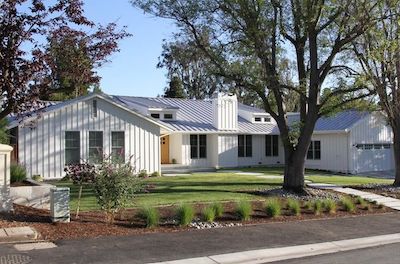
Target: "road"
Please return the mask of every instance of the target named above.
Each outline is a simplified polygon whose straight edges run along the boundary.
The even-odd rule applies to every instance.
[[[347,263],[356,264],[396,264],[400,263],[400,244],[391,244],[387,245],[378,247],[342,252],[340,253],[321,255],[317,256],[298,259],[287,260],[276,262],[272,262],[272,264],[349,264]]]

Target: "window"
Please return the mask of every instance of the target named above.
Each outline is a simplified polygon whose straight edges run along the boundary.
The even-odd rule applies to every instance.
[[[266,135],[265,138],[265,155],[268,157],[275,156],[279,156],[279,151],[278,142],[279,140],[278,135]]]
[[[99,163],[102,161],[103,157],[103,132],[101,131],[89,131],[89,162],[94,163]]]
[[[112,153],[112,159],[120,162],[124,162],[125,160],[125,151],[124,153],[125,145],[125,139],[124,132],[122,131],[113,131],[115,132],[111,132]]]
[[[164,114],[164,119],[173,119],[173,115],[171,114]]]
[[[204,158],[206,158],[207,154],[207,142],[206,135],[190,135],[190,155],[191,159]]]
[[[320,141],[311,141],[307,154],[307,159],[314,160],[320,160],[321,158],[321,145]]]
[[[377,149],[375,150],[386,149],[390,149],[391,147],[391,145],[386,143],[381,144],[379,143],[375,144],[357,144],[356,147],[357,149],[368,150]]]
[[[156,113],[151,113],[151,117],[158,119],[160,118],[160,114]]]
[[[269,122],[267,123],[271,122],[271,118],[269,117],[265,117],[264,120],[264,122]]]
[[[256,122],[261,122],[262,120],[262,118],[260,117],[255,117],[254,120]]]
[[[76,164],[80,163],[80,132],[78,131],[66,131],[65,134],[65,164],[67,165],[72,164]]]
[[[252,157],[252,135],[238,135],[238,157]]]
[[[93,100],[92,103],[92,117],[95,118],[97,117],[97,100]]]

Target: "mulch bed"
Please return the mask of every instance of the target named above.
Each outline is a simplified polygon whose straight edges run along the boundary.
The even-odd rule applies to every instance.
[[[0,227],[9,227],[24,226],[28,225],[36,229],[41,235],[40,239],[51,240],[87,238],[91,238],[103,236],[120,236],[159,232],[175,232],[193,229],[188,227],[180,227],[171,223],[171,221],[164,221],[173,219],[175,211],[175,207],[171,206],[160,207],[159,209],[162,223],[159,227],[150,229],[145,228],[143,222],[135,217],[137,210],[131,209],[125,211],[116,217],[115,223],[111,225],[106,224],[104,214],[98,211],[92,212],[83,212],[77,220],[74,216],[74,212],[71,212],[71,223],[51,223],[49,211],[14,205],[14,213],[4,213],[0,214]],[[346,212],[339,207],[336,214],[331,215],[327,213],[323,213],[317,216],[310,210],[303,208],[301,216],[293,216],[285,209],[282,210],[282,216],[275,218],[271,218],[267,217],[263,209],[263,202],[254,201],[253,206],[254,212],[250,221],[242,222],[238,220],[234,213],[235,203],[232,202],[224,203],[225,214],[217,221],[220,223],[240,223],[247,225],[260,223],[279,222],[297,221],[313,219],[331,218],[362,215],[389,213],[395,211],[387,207],[379,208],[379,206],[371,204],[371,210],[363,210],[359,205],[353,213]],[[206,205],[202,204],[197,204],[194,207],[198,213]]]

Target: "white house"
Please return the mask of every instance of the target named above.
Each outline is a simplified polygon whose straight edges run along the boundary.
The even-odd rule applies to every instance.
[[[25,118],[12,120],[9,127],[15,137],[14,144],[17,149],[16,158],[25,165],[30,175],[38,174],[47,179],[63,177],[65,165],[83,160],[97,161],[101,154],[108,155],[123,153],[126,160],[130,158],[137,171],[145,170],[149,173],[158,172],[171,167],[214,168],[265,165],[279,165],[284,163],[283,149],[275,121],[263,110],[238,103],[235,95],[219,94],[211,100],[198,100],[163,98],[151,98],[124,96],[111,96],[103,94],[92,94],[50,106]],[[306,162],[306,168],[326,170],[348,173],[388,170],[393,169],[392,133],[381,114],[353,111],[346,111],[331,117],[321,119],[317,122]],[[289,121],[293,122],[298,118],[298,114],[288,114]]]

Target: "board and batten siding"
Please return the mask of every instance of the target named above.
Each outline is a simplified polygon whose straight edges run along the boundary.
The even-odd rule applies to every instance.
[[[19,161],[27,167],[28,176],[39,175],[46,179],[52,179],[64,177],[65,157],[65,131],[80,131],[80,153],[81,159],[88,160],[89,131],[103,131],[103,150],[105,155],[111,154],[111,132],[116,131],[124,131],[125,139],[125,160],[130,159],[136,171],[145,170],[150,173],[155,172],[160,172],[160,146],[159,142],[160,130],[159,126],[114,105],[107,101],[97,97],[97,117],[92,116],[92,98],[85,101],[77,102],[53,112],[46,113],[29,125],[20,125],[18,132],[19,144]]]
[[[306,159],[305,166],[306,168],[311,169],[325,170],[345,173],[349,172],[349,158],[348,145],[349,139],[348,133],[334,133],[330,134],[313,134],[311,141],[321,141],[321,160],[316,160]]]

